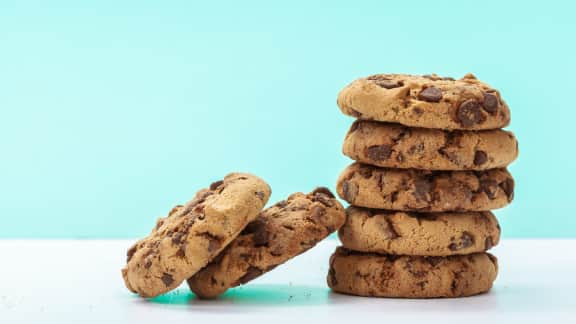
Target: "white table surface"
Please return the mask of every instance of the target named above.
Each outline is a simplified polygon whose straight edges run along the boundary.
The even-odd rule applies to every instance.
[[[85,240],[0,240],[0,323],[169,323],[192,323],[202,321],[229,323],[269,320],[276,322],[304,322],[324,320],[334,323],[348,323],[367,319],[384,323],[401,320],[405,323],[427,322],[494,323],[518,321],[518,323],[576,323],[576,240],[505,240],[492,251],[500,260],[500,274],[491,293],[468,298],[417,300],[369,298],[340,295],[330,292],[325,283],[329,256],[337,244],[337,240],[326,240],[315,248],[245,286],[231,290],[219,300],[211,301],[198,300],[183,286],[169,294],[149,300],[139,298],[125,290],[119,271],[125,261],[125,251],[133,241]]]

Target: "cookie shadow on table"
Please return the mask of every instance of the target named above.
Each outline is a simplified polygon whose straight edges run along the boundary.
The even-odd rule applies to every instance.
[[[321,305],[329,302],[328,294],[330,293],[328,287],[271,284],[257,284],[253,285],[247,285],[231,289],[221,296],[215,299],[205,300],[199,298],[185,288],[181,288],[169,293],[153,298],[145,300],[150,303],[175,306],[188,306],[191,308],[204,308],[239,305],[240,306],[248,305],[271,306],[300,306]]]

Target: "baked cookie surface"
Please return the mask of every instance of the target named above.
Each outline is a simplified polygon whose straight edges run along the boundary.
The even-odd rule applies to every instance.
[[[340,197],[353,205],[370,208],[406,211],[418,211],[433,212],[450,211],[454,212],[471,211],[483,211],[501,208],[507,205],[512,201],[514,192],[514,180],[506,169],[494,169],[482,171],[432,171],[409,169],[388,169],[357,163],[353,163],[342,172],[337,182],[337,192]]]
[[[201,298],[213,298],[223,293],[229,288],[244,284],[309,249],[336,230],[345,222],[345,210],[328,189],[324,188],[319,188],[308,194],[298,193],[293,194],[286,200],[282,201],[263,211],[255,221],[251,222],[241,234],[210,264],[188,280],[188,284],[193,292]]]
[[[121,270],[127,289],[144,297],[153,297],[173,289],[202,268],[232,241],[248,223],[255,219],[268,200],[271,193],[270,187],[261,179],[253,175],[241,173],[231,173],[221,181],[214,182],[209,188],[198,191],[193,199],[186,204],[174,207],[167,217],[158,219],[156,226],[149,235],[132,246],[127,252],[127,265]]]
[[[416,128],[411,128],[398,124],[394,124],[359,120],[354,122],[346,136],[343,145],[343,153],[352,159],[364,163],[382,167],[401,168],[410,168],[432,170],[482,170],[505,167],[515,160],[518,155],[518,144],[512,132],[501,130],[467,131],[446,131],[434,129]]]
[[[373,252],[385,254],[424,256],[443,256],[469,254],[486,251],[498,244],[500,237],[500,227],[494,215],[490,211],[480,212],[448,213],[422,213],[379,210],[351,206],[346,209],[347,217],[345,224],[339,229],[338,234],[343,246],[348,249],[364,252]]]
[[[401,256],[357,252],[339,247],[330,258],[330,268],[327,280],[329,286],[333,291],[341,293],[362,296],[383,297],[418,298],[459,297],[475,295],[488,291],[492,286],[498,271],[497,259],[489,253],[480,253],[443,257]]]
[[[337,103],[343,113],[361,119],[399,123],[407,126],[428,128],[449,129],[493,129],[502,128],[508,125],[510,121],[510,112],[508,107],[501,97],[498,91],[469,74],[458,80],[431,75],[420,76],[401,74],[378,74],[356,80],[342,90],[339,94]]]

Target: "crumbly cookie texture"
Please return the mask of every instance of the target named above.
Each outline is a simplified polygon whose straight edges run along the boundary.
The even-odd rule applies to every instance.
[[[346,209],[347,220],[338,232],[343,247],[357,251],[401,255],[430,256],[444,256],[468,254],[487,251],[498,243],[500,238],[500,227],[494,215],[490,211],[478,212],[450,213],[422,213],[379,210],[351,206]]]
[[[127,252],[127,265],[121,270],[127,289],[144,297],[153,297],[176,288],[185,280],[205,266],[239,234],[245,226],[255,218],[267,202],[271,193],[270,187],[261,179],[253,175],[241,173],[233,173],[228,175],[221,181],[214,182],[209,188],[200,190],[191,201],[184,205],[179,205],[173,208],[167,217],[159,219],[155,227],[149,235],[132,246]]]
[[[383,167],[424,169],[431,170],[482,170],[505,167],[515,160],[518,155],[518,144],[512,132],[501,130],[467,131],[447,131],[432,129],[406,127],[399,124],[394,124],[359,120],[354,122],[346,136],[343,147],[343,153],[356,161]]]
[[[193,292],[201,298],[213,298],[223,293],[229,288],[244,284],[309,249],[336,230],[345,222],[345,210],[328,189],[324,188],[319,188],[308,194],[298,193],[293,194],[286,200],[281,201],[262,212],[257,219],[249,224],[239,237],[234,240],[213,262],[188,280],[188,284]]]
[[[338,97],[337,103],[343,113],[361,119],[398,123],[408,126],[417,127],[447,129],[495,129],[507,126],[510,121],[510,111],[497,90],[480,81],[474,75],[469,74],[458,80],[431,75],[420,76],[401,74],[378,74],[356,80],[342,90]]]
[[[328,284],[333,291],[353,295],[379,297],[421,298],[454,297],[461,297],[475,295],[488,291],[496,278],[498,270],[497,258],[488,253],[477,253],[473,254],[442,257],[402,256],[357,252],[339,247],[331,257],[329,273],[327,279]]]
[[[363,207],[404,211],[419,211],[432,212],[451,211],[455,212],[470,211],[484,211],[504,207],[512,201],[514,192],[514,183],[513,179],[506,169],[494,169],[482,171],[432,171],[409,169],[386,169],[358,163],[354,163],[346,168],[341,174],[337,182],[337,192],[340,197],[353,205]]]

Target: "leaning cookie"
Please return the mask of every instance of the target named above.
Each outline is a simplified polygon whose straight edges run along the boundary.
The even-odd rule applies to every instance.
[[[354,160],[364,163],[383,167],[400,168],[410,168],[432,170],[482,170],[505,167],[515,160],[518,155],[518,144],[512,132],[501,130],[467,131],[447,131],[434,129],[416,128],[411,128],[396,124],[367,121],[356,121],[351,127],[345,139],[342,152]]]
[[[342,206],[327,188],[319,188],[308,194],[294,193],[288,198],[263,211],[256,220],[249,224],[239,237],[234,240],[214,261],[188,280],[188,284],[193,292],[201,298],[213,298],[223,293],[229,288],[244,284],[309,249],[325,238],[340,227],[345,221],[345,212]]]
[[[402,255],[441,256],[468,254],[486,251],[498,244],[500,237],[500,227],[492,212],[432,213],[402,212],[362,208],[351,206],[346,209],[347,215],[346,223],[338,230],[339,237],[344,247],[355,251]]]
[[[333,291],[341,293],[362,296],[380,297],[413,298],[464,297],[478,294],[488,291],[492,286],[498,271],[497,259],[489,253],[479,253],[444,257],[402,256],[382,254],[357,252],[339,247],[331,257],[327,283]]]
[[[340,197],[353,205],[370,208],[406,211],[419,211],[432,212],[451,211],[455,212],[470,211],[481,211],[497,209],[507,205],[513,200],[514,182],[512,177],[506,169],[493,169],[481,171],[433,171],[409,169],[394,169],[382,168],[358,163],[354,163],[346,168],[341,174],[337,182],[337,191]]]
[[[482,129],[495,129],[507,126],[510,121],[510,112],[508,107],[501,97],[498,91],[476,79],[473,75],[469,74],[458,80],[431,75],[420,76],[400,74],[379,74],[356,80],[341,91],[338,97],[337,103],[343,113],[360,119],[399,123],[407,126],[428,128],[477,130]]]
[[[205,266],[239,234],[245,226],[255,218],[268,201],[271,191],[269,186],[262,179],[249,174],[233,173],[228,175],[221,181],[213,183],[209,189],[200,190],[193,199],[186,204],[174,207],[167,217],[159,219],[149,236],[139,241],[128,250],[127,265],[121,270],[127,289],[144,297],[153,297],[176,288],[185,280]]]

